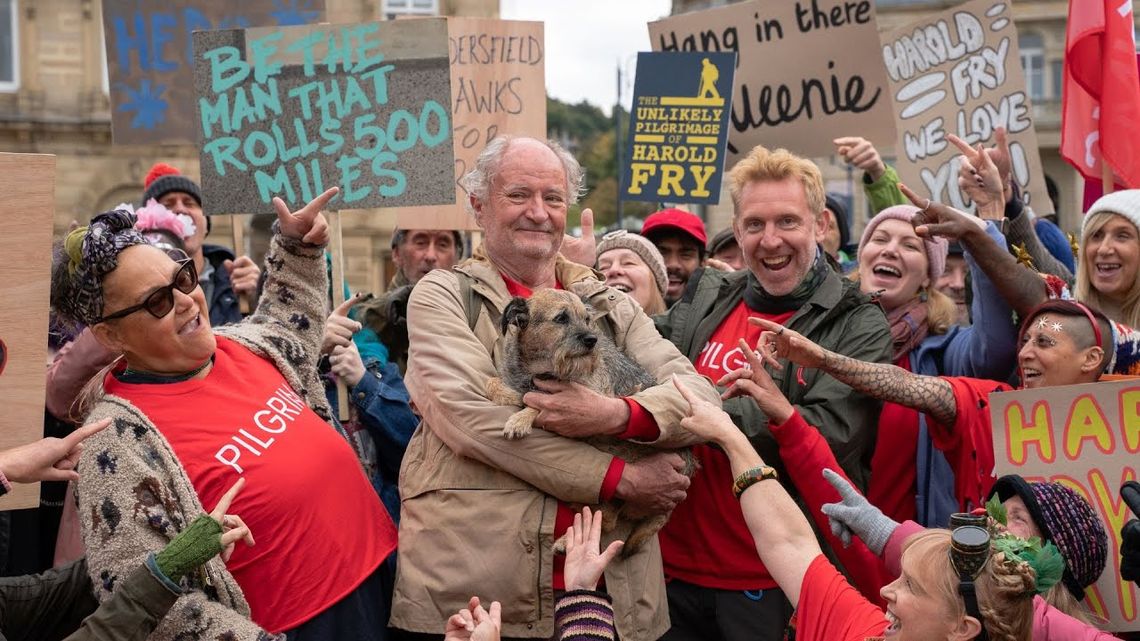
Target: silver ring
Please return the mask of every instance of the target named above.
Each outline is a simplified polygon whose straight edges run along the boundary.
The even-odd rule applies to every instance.
[[[926,201],[925,206],[919,211],[924,214],[925,214],[932,203],[931,199],[927,198]]]
[[[778,336],[783,334],[786,328],[785,327],[781,327],[776,334]]]

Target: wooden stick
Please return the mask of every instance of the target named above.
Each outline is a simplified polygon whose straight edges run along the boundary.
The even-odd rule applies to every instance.
[[[1103,196],[1114,192],[1115,185],[1113,171],[1111,165],[1102,156],[1101,160],[1102,166],[1102,188]]]
[[[339,212],[331,211],[327,213],[330,229],[330,247],[332,266],[332,282],[331,286],[332,298],[332,307],[335,308],[345,302],[344,289],[344,276],[342,230]],[[342,422],[350,419],[350,412],[347,385],[337,376],[338,417]]]
[[[235,258],[247,254],[244,241],[244,221],[241,216],[236,214],[230,216],[233,246],[235,255]],[[250,314],[251,310],[251,303],[249,294],[243,294],[238,296],[239,300],[239,311],[244,316]]]

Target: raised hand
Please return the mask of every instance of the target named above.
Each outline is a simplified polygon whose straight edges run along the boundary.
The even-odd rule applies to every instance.
[[[446,623],[444,641],[499,641],[501,625],[501,605],[498,601],[492,602],[489,612],[483,608],[478,597],[474,595],[469,601],[468,606],[450,617]]]
[[[345,301],[334,309],[326,320],[325,329],[322,339],[321,354],[330,354],[336,346],[347,347],[352,341],[352,336],[362,328],[360,323],[348,317],[350,309],[361,300],[363,295],[358,293]]]
[[[564,570],[565,590],[594,590],[606,567],[618,553],[625,544],[621,541],[612,541],[605,551],[600,551],[601,530],[603,519],[602,511],[592,512],[587,505],[580,514],[575,514],[574,521],[566,536],[566,554]]]
[[[290,212],[284,201],[278,197],[274,197],[272,201],[277,214],[281,233],[285,236],[301,240],[311,245],[322,246],[329,242],[329,230],[327,221],[321,212],[328,203],[339,191],[339,187],[332,187],[311,201],[302,208],[296,212]]]
[[[1004,180],[993,158],[981,144],[974,148],[967,144],[960,138],[952,133],[945,137],[962,152],[959,168],[958,185],[976,204],[979,217],[987,219],[1001,219],[1004,215]]]
[[[682,428],[706,440],[721,443],[730,438],[734,434],[741,434],[740,430],[732,422],[730,417],[719,407],[697,396],[675,375],[672,381],[688,405],[687,414],[679,423]]]
[[[727,374],[717,382],[717,386],[729,386],[721,396],[723,400],[744,396],[752,397],[768,418],[778,424],[786,422],[794,410],[791,404],[779,389],[765,369],[762,361],[744,339],[739,339],[739,346],[748,363],[747,367],[737,369]]]
[[[35,442],[0,452],[0,470],[9,481],[17,483],[31,483],[41,481],[77,481],[79,477],[75,469],[82,453],[82,442],[111,424],[111,418],[106,418],[99,421],[82,426],[63,438],[48,437]]]
[[[245,485],[245,478],[240,478],[227,491],[218,502],[210,516],[222,526],[221,544],[223,549],[221,555],[223,562],[227,562],[232,554],[237,541],[244,540],[247,546],[253,546],[255,542],[251,532],[240,516],[233,514],[227,514],[234,499]]]
[[[247,256],[241,256],[234,260],[224,260],[223,265],[229,274],[233,290],[238,296],[247,295],[251,296],[256,294],[261,272],[260,268]]]
[[[919,196],[901,182],[898,189],[920,209],[911,221],[918,236],[925,238],[941,236],[951,240],[960,240],[969,235],[981,232],[984,236],[985,222],[981,219],[970,215],[943,204],[934,202]]]
[[[837,138],[832,141],[836,146],[838,154],[849,164],[866,172],[874,182],[879,180],[886,171],[886,167],[878,152],[871,142],[864,138],[854,136]]]
[[[825,349],[795,331],[762,318],[749,318],[749,323],[760,327],[764,330],[759,337],[756,348],[763,362],[782,370],[783,366],[776,357],[786,359],[800,366],[810,368],[818,368],[823,364]]]
[[[581,210],[581,238],[576,238],[569,235],[564,235],[560,253],[567,259],[580,264],[592,267],[596,261],[596,241],[593,229],[593,213],[591,208]]]

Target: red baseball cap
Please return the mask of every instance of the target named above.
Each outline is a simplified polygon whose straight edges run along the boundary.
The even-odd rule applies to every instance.
[[[694,238],[703,249],[707,243],[707,236],[703,222],[697,215],[675,208],[670,208],[653,213],[645,219],[640,233],[645,237],[655,232],[670,229],[675,229]]]

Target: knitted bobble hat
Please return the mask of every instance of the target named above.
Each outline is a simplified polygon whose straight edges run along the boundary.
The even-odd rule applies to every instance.
[[[663,295],[667,288],[667,272],[664,260],[659,250],[646,237],[623,230],[616,230],[606,234],[598,244],[596,248],[596,262],[605,252],[619,248],[629,249],[638,255],[650,270],[659,289],[659,292]]]
[[[911,224],[914,215],[918,213],[920,209],[910,205],[896,205],[883,210],[869,221],[865,227],[859,243],[857,257],[861,255],[863,249],[878,226],[884,221],[889,219],[898,220]],[[948,249],[948,243],[946,239],[941,237],[931,237],[929,238],[922,238],[928,261],[928,275],[932,287],[945,270]]]
[[[159,200],[167,193],[177,191],[189,194],[198,202],[200,207],[202,203],[201,191],[198,184],[182,174],[177,168],[165,163],[156,163],[150,170],[144,180],[145,190],[141,201],[145,203],[152,199]]]
[[[1082,237],[1085,229],[1094,214],[1103,213],[1110,213],[1119,215],[1130,221],[1140,231],[1140,189],[1129,189],[1114,192],[1103,196],[1094,202],[1082,221]]]
[[[1055,544],[1065,561],[1066,568],[1061,580],[1070,593],[1078,600],[1084,599],[1085,588],[1095,583],[1104,570],[1107,562],[1107,535],[1102,522],[1088,501],[1068,487],[1055,482],[1027,482],[1019,475],[1009,475],[999,478],[990,493],[991,498],[995,493],[1002,502],[1015,495],[1021,497],[1044,541]]]

